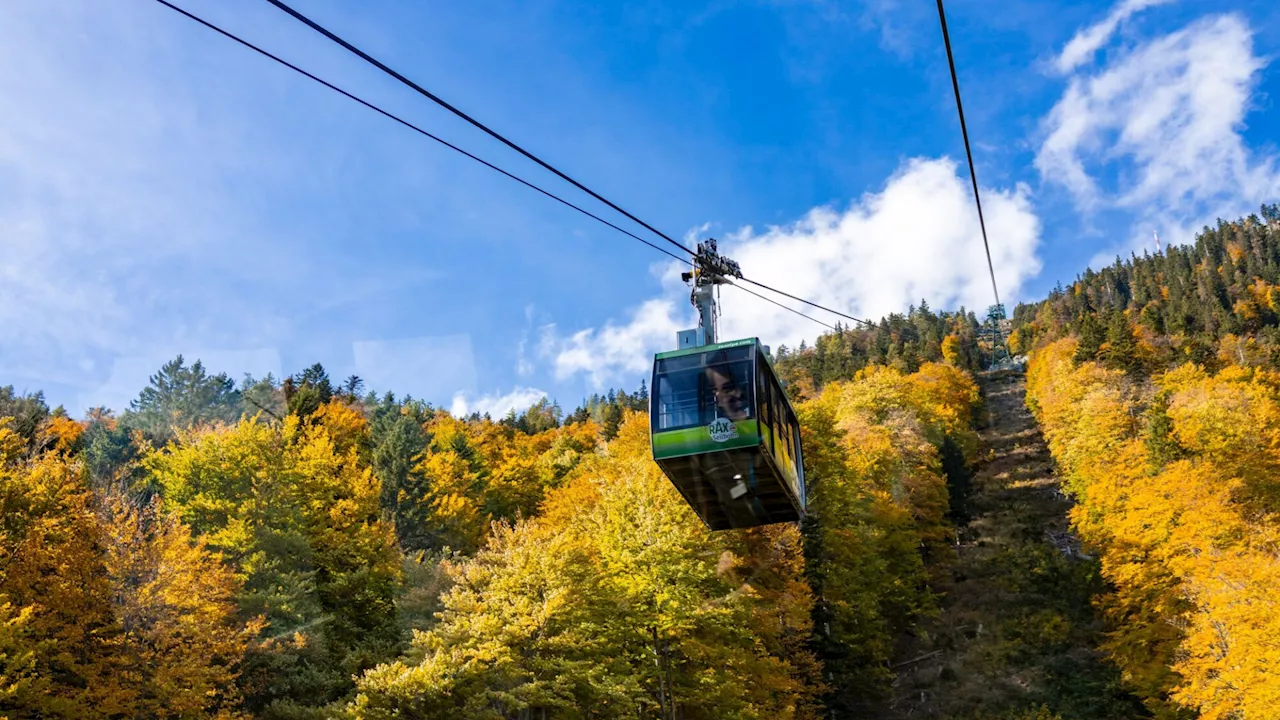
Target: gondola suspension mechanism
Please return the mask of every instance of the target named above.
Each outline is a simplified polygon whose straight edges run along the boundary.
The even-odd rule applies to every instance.
[[[800,520],[804,517],[805,489],[799,422],[770,362],[768,350],[756,337],[719,342],[717,288],[743,277],[737,262],[719,254],[715,239],[698,242],[692,270],[681,275],[692,287],[690,301],[698,311],[699,327],[677,332],[677,349],[655,355],[650,398],[651,443],[654,460],[710,530],[751,527]]]

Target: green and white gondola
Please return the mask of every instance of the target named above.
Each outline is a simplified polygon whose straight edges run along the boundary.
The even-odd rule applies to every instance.
[[[650,403],[652,449],[655,461],[711,530],[749,527],[800,520],[804,517],[805,487],[799,422],[763,347],[755,337],[661,353],[655,356]]]

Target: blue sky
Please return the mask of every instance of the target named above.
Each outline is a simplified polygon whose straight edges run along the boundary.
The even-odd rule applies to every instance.
[[[499,413],[547,393],[571,408],[592,390],[639,384],[653,353],[692,323],[686,292],[667,258],[484,169],[190,22],[150,0],[11,0],[0,12],[0,383],[41,390],[76,413],[96,403],[122,408],[161,363],[179,352],[234,375],[292,372],[319,360],[337,377],[358,373],[375,389],[410,393],[446,407]],[[861,316],[877,317],[925,297],[933,307],[986,306],[990,293],[936,17],[930,3],[901,0],[705,2],[350,2],[295,0],[298,8],[677,238],[717,236],[749,276]],[[952,0],[948,11],[1002,293],[1007,301],[1031,300],[1115,253],[1151,247],[1153,229],[1167,242],[1188,241],[1197,227],[1280,199],[1276,56],[1280,11],[1272,1],[1097,2]],[[523,176],[580,200],[581,195],[259,0],[184,0],[181,5]],[[821,327],[726,288],[724,335],[756,335],[774,345],[813,338]]]

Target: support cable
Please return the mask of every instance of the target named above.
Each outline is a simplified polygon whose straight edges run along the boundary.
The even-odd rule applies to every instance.
[[[770,298],[764,295],[742,286],[735,283],[728,283],[736,288],[798,315],[830,329],[836,331],[836,327]]]
[[[317,23],[280,0],[266,0],[273,5],[382,71],[494,138],[601,202],[657,235],[686,253],[694,254],[688,248],[661,231],[576,180],[446,101],[434,94]]]
[[[758,282],[745,277],[739,279],[745,282],[800,302],[862,324],[867,330],[875,330],[880,329],[879,324],[852,316]],[[910,335],[913,340],[919,341],[919,335],[914,327],[907,325],[897,330]],[[814,320],[834,330],[834,326]],[[780,306],[792,311],[797,312],[786,306],[775,302]],[[894,332],[895,328],[889,327],[888,332]],[[805,317],[813,318],[802,313],[798,313]],[[741,289],[747,290],[740,285],[736,285]]]
[[[947,48],[947,66],[951,71],[951,90],[955,90],[956,100],[956,114],[960,116],[960,135],[964,137],[964,149],[965,159],[969,161],[969,178],[973,183],[973,201],[978,207],[978,224],[982,231],[982,249],[987,252],[987,272],[991,274],[991,293],[996,296],[996,309],[998,314],[995,319],[996,339],[999,345],[1004,346],[1006,354],[1010,351],[1005,340],[1005,334],[1000,327],[1000,321],[1005,314],[1005,306],[1000,303],[1000,288],[996,288],[996,267],[991,260],[991,244],[987,240],[987,221],[982,214],[982,196],[978,191],[978,172],[973,163],[973,152],[969,145],[969,128],[964,121],[964,104],[960,100],[960,79],[957,75],[955,54],[951,50],[951,33],[947,31],[947,12],[942,7],[942,0],[938,0],[938,22],[942,27],[942,43]]]
[[[997,306],[1001,305],[999,297],[980,198],[979,188],[963,108],[955,63],[945,15],[943,0],[937,0],[937,6],[950,72],[956,103],[972,184],[993,291]]]
[[[179,7],[166,0],[155,0],[160,4],[283,66],[388,118],[539,193],[640,242],[680,262],[688,263],[689,261],[565,199],[487,161],[382,108],[331,83],[214,24]]]
[[[679,262],[689,264],[690,260],[679,256],[595,214],[590,211],[504,169],[370,102],[319,77],[284,59],[166,0],[155,0],[160,4],[241,45],[377,113],[531,189],[604,225],[644,244]],[[744,282],[861,324],[870,329],[879,328],[876,323],[849,315],[748,278],[740,278]],[[536,161],[608,205],[687,252],[692,252],[656,229],[534,157],[529,156]],[[837,329],[831,325],[737,284],[740,289],[830,329]],[[522,149],[497,135],[468,116],[461,116],[526,154]],[[404,82],[410,82],[371,58],[367,58]],[[274,0],[267,0],[293,14],[292,9]],[[444,103],[415,85],[414,88],[439,102]],[[319,31],[329,36],[329,32],[316,26]],[[334,35],[335,42],[345,43]],[[451,111],[462,113],[445,104]],[[350,48],[354,52],[361,54],[357,49]]]
[[[791,294],[777,289],[751,279],[743,277],[743,281],[764,289],[828,312],[864,325],[869,328],[878,328],[877,324],[871,321],[858,318]]]

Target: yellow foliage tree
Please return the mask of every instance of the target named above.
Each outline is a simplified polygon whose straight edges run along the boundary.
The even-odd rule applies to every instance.
[[[422,528],[422,532],[434,545],[469,552],[483,544],[493,522],[533,516],[548,490],[560,486],[582,458],[596,449],[600,439],[600,428],[592,423],[567,426],[529,435],[506,425],[487,421],[465,422],[442,412],[427,423],[426,430],[433,440],[416,464],[415,471],[424,483],[405,516]]]
[[[440,625],[414,639],[415,652],[407,660],[382,666],[364,675],[352,713],[359,718],[450,716],[457,718],[613,716],[815,718],[816,665],[804,649],[812,598],[804,581],[798,533],[792,528],[710,534],[650,459],[647,421],[629,416],[604,455],[587,458],[572,482],[548,495],[541,517],[500,526],[474,558],[451,566],[455,585],[445,596]]]
[[[815,616],[822,629],[815,641],[833,690],[827,704],[837,712],[856,712],[871,697],[885,692],[892,678],[887,666],[897,637],[919,617],[934,610],[934,599],[927,589],[928,561],[945,560],[949,551],[948,484],[943,471],[943,451],[954,451],[960,464],[972,458],[978,444],[970,425],[979,390],[967,373],[949,365],[927,363],[911,376],[883,366],[863,369],[851,383],[829,383],[819,397],[798,407],[804,433],[806,475],[809,486],[809,573],[816,594],[823,599]]]
[[[151,513],[131,508],[116,498],[95,497],[78,462],[66,454],[80,426],[57,416],[44,423],[28,448],[13,441],[12,431],[0,421],[0,716],[11,718],[238,718],[238,697],[232,684],[254,625],[235,622],[235,607],[228,601],[236,586],[228,570],[200,545],[191,543],[189,531],[172,517],[152,521]]]
[[[260,628],[259,621],[239,622],[233,597],[239,587],[232,572],[200,542],[193,540],[189,529],[172,514],[163,512],[158,504],[143,508],[118,496],[103,501],[105,566],[112,590],[112,605],[119,631],[111,640],[118,664],[115,680],[131,693],[131,716],[156,718],[241,717],[236,686],[237,667]]]
[[[111,589],[98,547],[102,534],[89,491],[77,467],[56,453],[43,453],[30,459],[18,456],[8,429],[0,425],[0,446],[7,449],[0,472],[0,602],[7,609],[8,654],[15,664],[15,673],[2,682],[10,686],[0,700],[0,712],[14,718],[86,718],[127,716],[131,708],[129,692],[119,684],[108,643],[115,630],[110,601]]]
[[[960,360],[960,354],[961,342],[959,337],[955,334],[948,334],[943,340],[941,346],[941,352],[946,363],[953,365],[957,365]]]
[[[1085,540],[1102,552],[1102,571],[1117,589],[1106,602],[1115,626],[1108,648],[1131,682],[1160,716],[1177,714],[1170,702],[1194,709],[1205,719],[1280,717],[1280,482],[1280,386],[1272,372],[1230,365],[1215,376],[1190,363],[1139,386],[1090,362],[1073,368],[1074,341],[1064,340],[1039,350],[1031,361],[1028,395],[1078,502],[1072,518]]]
[[[1019,355],[1028,352],[1029,348],[1025,346],[1025,338],[1022,329],[1014,329],[1007,338],[1007,343],[1010,353],[1014,355]]]
[[[246,419],[234,425],[182,432],[170,446],[150,452],[142,462],[170,506],[200,540],[230,563],[243,587],[235,596],[242,618],[264,617],[266,622],[241,681],[251,709],[270,708],[278,716],[288,716],[292,707],[321,705],[340,699],[352,686],[351,675],[397,652],[400,639],[394,602],[403,569],[392,526],[381,517],[381,485],[361,454],[368,424],[359,413],[337,401],[322,405],[304,421],[293,414],[277,427]]]

